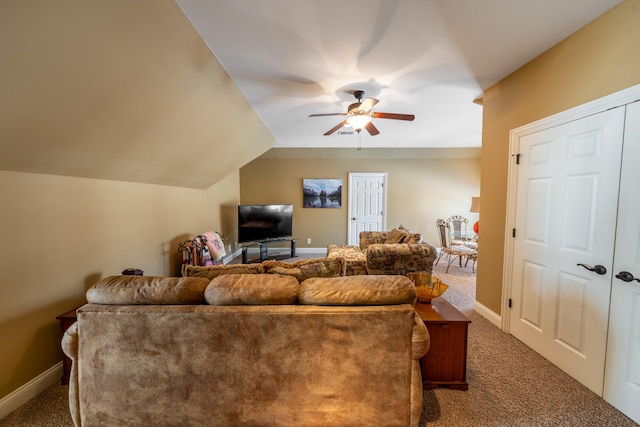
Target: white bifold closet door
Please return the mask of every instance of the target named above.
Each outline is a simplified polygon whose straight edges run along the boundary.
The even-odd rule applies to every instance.
[[[640,185],[640,101],[627,106],[625,125],[623,155],[620,186],[611,297],[604,388],[603,398],[638,423],[640,423],[640,193],[638,189]]]
[[[622,150],[625,108],[620,107],[522,136],[519,141],[520,160],[517,169],[517,193],[514,226],[512,288],[512,307],[510,311],[510,332],[519,339],[596,393],[602,396],[614,248],[621,155]],[[589,271],[597,266],[604,267],[599,271]]]

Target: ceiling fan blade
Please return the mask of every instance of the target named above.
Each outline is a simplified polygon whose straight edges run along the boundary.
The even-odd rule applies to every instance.
[[[401,120],[412,121],[415,119],[415,115],[411,114],[406,114],[388,113],[378,112],[374,112],[370,115],[375,118],[390,119]]]
[[[347,114],[348,113],[327,113],[325,114],[313,114],[309,115],[309,117],[313,117],[328,116],[339,116],[339,115],[343,116]]]
[[[374,126],[372,122],[370,122],[365,125],[365,129],[373,136],[377,135],[380,133],[378,129]]]
[[[359,109],[363,111],[369,111],[379,102],[377,99],[371,98],[367,98],[360,104]]]
[[[348,122],[344,121],[339,124],[325,133],[324,132],[324,136],[327,136],[333,133],[339,129],[345,126],[347,123]]]

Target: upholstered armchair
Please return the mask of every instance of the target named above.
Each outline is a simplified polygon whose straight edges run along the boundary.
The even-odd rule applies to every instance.
[[[346,262],[346,275],[370,274],[385,275],[404,275],[410,272],[421,271],[431,272],[436,255],[436,249],[432,245],[422,242],[422,235],[408,230],[400,226],[399,228],[388,231],[362,231],[359,235],[359,246],[351,245],[328,245],[327,257],[343,257]]]

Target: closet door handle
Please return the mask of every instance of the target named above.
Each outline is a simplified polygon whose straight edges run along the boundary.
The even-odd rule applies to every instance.
[[[595,267],[592,267],[588,265],[580,263],[576,264],[585,268],[590,271],[594,272],[600,275],[602,275],[606,274],[607,270],[604,266],[600,265],[596,265]]]
[[[634,277],[632,273],[626,271],[622,271],[617,274],[616,275],[615,277],[625,282],[630,282],[634,280],[640,282],[640,279]]]

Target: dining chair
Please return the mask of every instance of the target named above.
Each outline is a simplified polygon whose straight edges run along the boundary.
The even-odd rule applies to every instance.
[[[470,259],[474,260],[473,266],[475,270],[475,258],[477,255],[477,251],[464,245],[464,241],[462,244],[453,244],[451,237],[451,224],[443,219],[438,219],[436,223],[438,230],[438,234],[440,239],[441,247],[438,257],[434,265],[437,265],[444,254],[446,254],[448,263],[447,268],[445,273],[448,273],[450,266],[454,260],[458,259],[461,267],[462,267],[462,259],[466,258],[465,267]]]
[[[446,220],[450,225],[452,232],[453,237],[451,243],[453,245],[463,245],[468,247],[477,251],[478,245],[475,239],[470,237],[467,231],[468,219],[460,215],[453,215]]]

